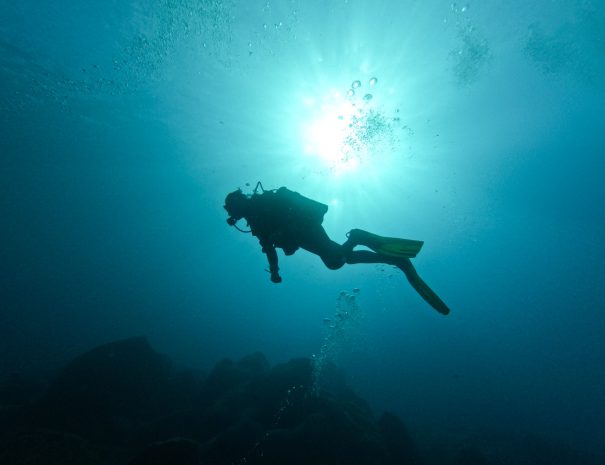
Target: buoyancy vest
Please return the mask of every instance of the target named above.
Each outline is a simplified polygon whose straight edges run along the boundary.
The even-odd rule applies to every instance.
[[[253,234],[263,241],[270,241],[274,246],[282,248],[286,254],[293,254],[298,247],[298,237],[311,227],[322,224],[325,214],[328,210],[328,206],[284,187],[275,190],[265,191],[260,194],[254,194],[251,198],[253,205],[252,212],[247,220]]]

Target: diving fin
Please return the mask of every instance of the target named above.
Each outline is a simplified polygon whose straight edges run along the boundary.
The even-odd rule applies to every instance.
[[[424,243],[423,241],[397,238],[385,237],[374,234],[358,229],[352,229],[348,235],[350,240],[357,244],[366,246],[375,252],[382,255],[393,257],[397,257],[414,258],[420,251]]]

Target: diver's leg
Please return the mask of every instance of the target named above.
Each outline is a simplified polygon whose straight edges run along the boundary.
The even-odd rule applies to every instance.
[[[341,248],[342,253],[346,256],[350,254],[357,245],[361,245],[361,244],[357,239],[357,238],[348,233],[347,236],[347,240],[340,246]]]
[[[362,245],[374,249],[378,248],[383,241],[388,240],[396,240],[396,239],[379,236],[375,234],[370,233],[367,231],[355,228],[351,230],[347,233],[347,240],[342,246],[348,248],[353,248],[357,245]]]
[[[349,264],[368,263],[369,264],[376,263],[388,264],[398,266],[402,258],[389,255],[381,254],[367,250],[353,250],[356,246],[360,245],[368,247],[375,245],[369,238],[374,237],[380,237],[359,229],[353,229],[347,233],[347,239],[341,246],[341,250],[345,257],[346,263]]]
[[[401,257],[414,258],[419,252],[423,245],[423,241],[414,240],[392,237],[381,236],[359,229],[352,229],[347,234],[347,240],[343,245],[343,250],[347,253],[351,251],[355,246],[360,245],[367,247],[373,251],[382,255],[387,255],[397,257]]]
[[[441,314],[446,315],[450,313],[450,310],[447,306],[437,295],[419,276],[409,258],[403,258],[397,266],[399,268],[403,271],[411,285],[425,301]]]
[[[346,264],[356,264],[360,263],[375,264],[388,264],[396,266],[400,264],[401,259],[399,258],[383,255],[371,251],[363,250],[356,251],[354,250],[347,250],[348,244],[346,241],[341,247],[345,255]]]
[[[350,253],[356,245],[367,245],[365,239],[367,235],[365,231],[358,229],[353,229],[347,233],[347,240],[341,245],[343,252],[346,255]]]
[[[333,270],[341,268],[345,263],[345,256],[341,245],[331,240],[321,225],[319,225],[300,235],[299,239],[300,247],[319,256],[324,263],[328,268]]]
[[[396,266],[403,271],[412,286],[425,301],[441,314],[447,315],[450,311],[448,307],[424,281],[420,277],[409,259],[404,257],[392,257],[383,255],[368,251],[351,251],[346,256],[346,264],[369,263],[382,263]]]

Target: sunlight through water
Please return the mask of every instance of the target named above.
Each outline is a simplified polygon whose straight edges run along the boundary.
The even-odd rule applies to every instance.
[[[373,94],[379,80],[373,76],[364,84],[359,80],[354,80],[348,90],[332,89],[319,98],[312,96],[301,99],[307,115],[301,125],[302,144],[305,155],[314,157],[335,176],[360,170],[375,169],[383,163],[394,147],[396,140],[395,127],[400,119],[395,115],[391,115]]]

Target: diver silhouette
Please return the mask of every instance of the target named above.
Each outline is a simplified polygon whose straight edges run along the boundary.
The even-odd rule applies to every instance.
[[[339,244],[329,238],[322,225],[324,215],[328,211],[328,206],[283,187],[276,190],[265,190],[259,182],[251,195],[246,195],[239,189],[226,195],[224,208],[229,215],[227,223],[242,232],[251,233],[258,238],[263,252],[267,256],[271,281],[278,284],[282,281],[279,271],[276,248],[281,248],[286,255],[291,255],[301,248],[319,256],[329,269],[339,269],[345,264],[372,263],[376,264],[381,263],[395,266],[403,272],[412,286],[425,301],[441,314],[446,315],[450,312],[449,308],[419,276],[410,260],[418,253],[423,245],[423,241],[384,237],[358,229],[352,229],[347,235],[347,239],[343,244]],[[236,223],[244,217],[250,230],[246,231],[239,228]],[[364,246],[372,250],[353,250],[358,245]]]

